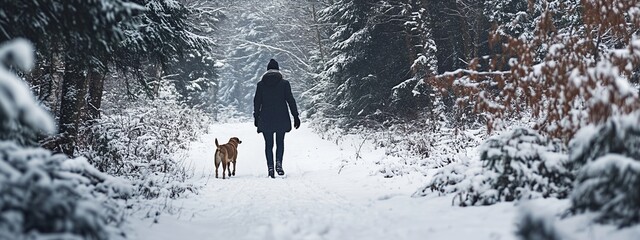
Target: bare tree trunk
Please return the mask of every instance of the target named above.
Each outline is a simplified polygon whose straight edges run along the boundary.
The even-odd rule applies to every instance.
[[[64,77],[65,68],[65,64],[60,51],[53,51],[51,58],[51,66],[50,73],[51,77],[50,88],[50,98],[49,102],[51,111],[54,116],[59,117],[60,112],[61,90]]]
[[[154,79],[155,82],[153,92],[154,97],[158,97],[159,93],[159,89],[161,84],[161,80],[163,71],[163,65],[158,61],[151,66],[153,66],[153,70],[152,75]]]
[[[101,72],[95,68],[94,70],[90,71],[88,76],[90,85],[89,86],[89,92],[88,107],[87,105],[88,111],[88,120],[94,120],[100,118],[101,108],[101,102],[103,94],[104,86],[104,82],[107,71]]]
[[[312,13],[313,23],[315,26],[315,31],[317,44],[319,49],[321,64],[324,64],[325,60],[325,56],[324,49],[322,43],[322,38],[321,38],[319,22],[316,9],[315,2],[313,2],[312,5]]]
[[[61,135],[59,146],[61,148],[62,152],[70,156],[74,154],[77,138],[80,118],[82,109],[85,101],[84,98],[87,92],[87,79],[76,59],[71,58],[67,58],[62,89],[59,123],[59,127]]]
[[[456,17],[458,18],[459,25],[458,26],[459,31],[461,34],[461,38],[462,42],[461,47],[462,54],[465,58],[464,60],[468,61],[468,60],[472,59],[475,55],[473,44],[475,42],[473,38],[474,36],[470,33],[472,24],[468,22],[469,14],[473,14],[472,9],[470,9],[468,2],[462,7],[459,0],[455,5],[455,11],[458,13]]]
[[[141,65],[145,66],[143,72],[142,77],[138,78],[138,81],[143,88],[147,96],[152,99],[156,97],[159,93],[159,90],[163,71],[163,67],[159,60],[151,59],[146,61]]]

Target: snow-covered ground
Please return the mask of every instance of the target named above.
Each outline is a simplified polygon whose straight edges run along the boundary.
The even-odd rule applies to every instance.
[[[284,170],[288,173],[286,178],[268,179],[267,175],[262,135],[257,134],[251,123],[212,124],[210,133],[202,136],[201,141],[193,144],[186,162],[195,169],[195,175],[191,181],[204,187],[198,193],[166,204],[173,214],[162,214],[156,217],[145,217],[148,213],[134,214],[131,224],[134,239],[363,239],[480,239],[502,240],[515,239],[515,220],[519,210],[515,203],[501,203],[486,207],[458,207],[451,204],[453,196],[416,198],[410,197],[416,190],[427,182],[429,178],[417,173],[387,179],[373,173],[379,167],[372,164],[374,160],[384,158],[384,151],[365,146],[361,154],[363,159],[355,160],[357,147],[349,147],[349,143],[343,143],[339,146],[321,138],[306,126],[287,134],[285,140]],[[589,223],[584,216],[563,220],[557,225],[564,232],[569,232],[569,239],[636,239],[640,234],[640,227],[630,228],[620,231],[612,227],[602,227]],[[213,160],[215,137],[222,143],[235,136],[241,138],[236,176],[224,180],[215,178]],[[554,215],[566,210],[567,200],[538,200],[533,203],[544,207]],[[342,168],[344,162],[350,162]]]

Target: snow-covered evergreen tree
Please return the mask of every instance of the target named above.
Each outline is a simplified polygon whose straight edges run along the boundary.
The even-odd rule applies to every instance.
[[[326,87],[327,96],[337,111],[333,115],[343,115],[352,118],[364,117],[389,111],[388,107],[393,87],[410,77],[410,56],[404,23],[404,18],[400,17],[403,10],[402,5],[395,4],[385,1],[380,1],[373,4],[368,1],[337,1],[322,11],[322,21],[333,26],[336,30],[331,37],[332,44],[330,58],[320,76],[327,82]]]
[[[348,73],[349,70],[355,71],[358,60],[363,61],[364,46],[370,41],[370,29],[366,27],[367,19],[367,12],[370,6],[364,1],[338,1],[329,6],[321,12],[321,21],[332,24],[335,31],[331,36],[332,45],[329,57],[325,69],[321,74],[322,81],[324,81],[323,98],[328,99],[329,104],[339,107],[339,101],[344,101],[343,106],[339,109],[331,107],[327,109],[331,115],[340,115],[340,112],[335,110],[343,110],[348,107],[351,102],[347,102],[346,96],[348,92],[344,83],[347,84],[365,76],[356,76],[352,73]]]
[[[218,7],[216,3],[210,1],[196,0],[185,0],[181,1],[190,12],[187,19],[190,31],[197,35],[210,39],[210,41],[208,49],[191,49],[185,54],[176,57],[173,63],[169,66],[167,79],[172,82],[179,96],[178,101],[188,104],[190,106],[204,110],[210,115],[216,112],[216,107],[218,99],[219,75],[219,61],[222,56],[217,56],[216,51],[220,44],[220,31],[219,24],[224,18],[222,9]]]
[[[422,113],[432,119],[437,119],[442,112],[437,109],[443,109],[441,98],[425,80],[437,74],[437,50],[432,31],[433,20],[427,9],[428,5],[423,1],[408,1],[411,3],[403,5],[402,15],[405,15],[408,20],[405,25],[407,29],[408,36],[413,47],[410,51],[415,59],[410,67],[413,73],[412,77],[393,87],[392,99],[390,107],[398,110],[402,113],[409,114]]]
[[[191,57],[187,54],[192,54],[196,50],[200,56],[205,51],[210,50],[213,44],[212,39],[194,34],[187,18],[192,12],[182,4],[173,0],[136,0],[135,2],[145,7],[144,13],[126,21],[134,23],[123,28],[127,38],[122,41],[116,54],[116,66],[121,70],[132,73],[137,79],[142,92],[151,97],[157,96],[163,78],[172,63],[176,63],[178,58]],[[206,59],[198,59],[196,63],[205,65],[210,63],[201,61]]]
[[[576,0],[561,1],[563,0],[543,1],[537,0],[533,1],[521,0],[510,0],[506,1],[500,0],[487,0],[484,4],[484,13],[490,22],[494,23],[498,27],[495,30],[497,34],[505,36],[519,37],[525,39],[531,39],[534,37],[536,25],[543,12],[549,10],[554,12],[553,16],[556,27],[560,29],[574,27],[579,23],[580,17],[577,13],[573,11],[572,7],[581,4]]]
[[[485,2],[485,7],[484,12],[490,21],[497,24],[500,29],[497,30],[502,34],[514,36],[520,36],[524,34],[526,38],[531,38],[531,35],[535,27],[534,22],[535,15],[539,16],[542,9],[540,9],[540,4],[529,5],[531,1],[523,0],[513,0],[507,1],[489,0]],[[534,11],[529,11],[531,7],[535,7]],[[532,1],[538,3],[540,1]]]
[[[596,219],[601,222],[609,222],[624,227],[640,223],[640,188],[640,152],[637,147],[640,143],[640,113],[636,112],[626,116],[612,118],[604,124],[597,126],[589,126],[582,129],[577,133],[571,144],[570,153],[570,160],[577,172],[575,188],[571,195],[572,205],[571,210],[575,213],[580,213],[590,211],[597,213]]]
[[[555,197],[556,198],[567,198],[572,188],[574,175],[562,151],[562,145],[542,136],[533,130],[525,128],[517,128],[509,132],[489,139],[480,148],[480,157],[482,164],[457,163],[445,167],[436,174],[429,185],[423,189],[419,195],[427,195],[429,190],[443,194],[456,193],[455,201],[462,206],[489,205],[505,201],[514,201],[526,199]]]
[[[216,66],[216,61],[211,53],[202,53],[198,50],[194,50],[189,53],[179,57],[173,62],[167,71],[169,74],[164,80],[172,82],[176,90],[176,94],[179,96],[178,100],[191,106],[207,110],[213,113],[216,100],[216,96],[218,81]]]

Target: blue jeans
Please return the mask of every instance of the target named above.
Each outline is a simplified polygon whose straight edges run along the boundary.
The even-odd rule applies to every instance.
[[[273,155],[274,137],[273,139],[274,132],[267,133],[263,131],[263,136],[265,140],[265,153],[267,162],[267,166],[269,170],[274,170]],[[284,150],[284,140],[285,132],[276,132],[276,146],[277,144],[276,153],[276,159],[277,165],[281,166]]]

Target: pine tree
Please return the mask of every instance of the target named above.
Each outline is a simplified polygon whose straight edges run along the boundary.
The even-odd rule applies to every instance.
[[[29,1],[4,1],[0,15],[6,16],[4,21],[0,23],[1,32],[0,41],[19,37],[23,37],[33,41],[38,49],[43,52],[52,51],[56,54],[61,53],[60,59],[65,65],[62,83],[55,83],[60,85],[60,110],[58,126],[62,136],[58,145],[62,146],[62,151],[72,156],[82,114],[86,107],[84,99],[90,82],[94,79],[96,69],[104,66],[117,45],[123,38],[122,26],[121,22],[125,19],[142,10],[139,6],[117,0],[105,1],[92,0],[88,1],[51,1],[31,0]],[[33,19],[27,23],[22,19]]]
[[[523,0],[511,0],[507,1],[493,0],[487,0],[485,3],[484,14],[488,17],[490,22],[496,24],[499,29],[497,29],[501,34],[513,36],[515,37],[522,36],[530,38],[535,26],[534,21],[536,17],[540,15],[540,4],[530,5],[531,1]],[[535,11],[530,11],[530,8],[535,8]],[[540,1],[532,1],[536,2]]]
[[[331,94],[330,101],[338,111],[336,114],[355,118],[369,116],[388,111],[388,106],[393,87],[410,77],[410,56],[406,30],[404,26],[405,19],[401,17],[402,6],[383,1],[372,4],[368,1],[337,1],[322,12],[323,21],[334,25],[336,31],[331,37],[332,44],[330,59],[321,75],[328,83],[326,91]]]
[[[421,115],[425,115],[432,119],[438,118],[440,113],[435,111],[437,107],[441,102],[439,97],[435,95],[433,88],[424,81],[426,79],[437,74],[437,70],[436,45],[433,39],[433,32],[431,28],[433,21],[427,9],[428,5],[425,1],[417,0],[413,0],[403,5],[403,14],[407,19],[406,25],[410,46],[409,50],[414,59],[410,69],[413,73],[413,77],[408,79],[394,87],[390,107],[396,109],[406,117]]]
[[[219,35],[219,24],[225,18],[221,8],[214,2],[198,0],[182,0],[183,4],[190,12],[187,17],[188,31],[209,40],[205,48],[196,48],[188,50],[185,54],[175,56],[173,61],[168,65],[167,74],[168,81],[172,82],[178,96],[178,101],[185,103],[189,106],[199,108],[213,114],[217,103],[217,94],[219,85],[218,62],[220,56],[216,56],[216,51],[220,42]]]
[[[640,153],[637,147],[640,143],[640,128],[638,124],[640,117],[640,112],[637,111],[629,115],[612,117],[606,123],[595,126],[589,126],[580,130],[570,144],[570,150],[569,159],[577,173],[574,190],[570,196],[572,204],[571,213],[596,212],[596,221],[615,224],[621,227],[636,225],[640,223],[640,195]]]
[[[123,29],[127,36],[121,43],[116,54],[115,64],[120,70],[131,73],[136,77],[144,93],[151,98],[157,96],[164,73],[172,62],[178,57],[183,57],[191,51],[209,51],[213,44],[211,39],[194,34],[188,22],[188,17],[191,12],[183,5],[173,0],[136,0],[135,2],[146,8],[144,13],[128,21],[134,23]]]
[[[461,18],[457,12],[457,6],[455,0],[432,0],[428,2],[429,6],[428,11],[433,19],[438,19],[438,21],[432,21],[431,30],[432,28],[434,41],[437,47],[437,51],[436,56],[438,60],[438,73],[442,73],[453,70],[466,67],[465,61],[466,61],[464,40],[462,35],[466,26],[461,22]]]

